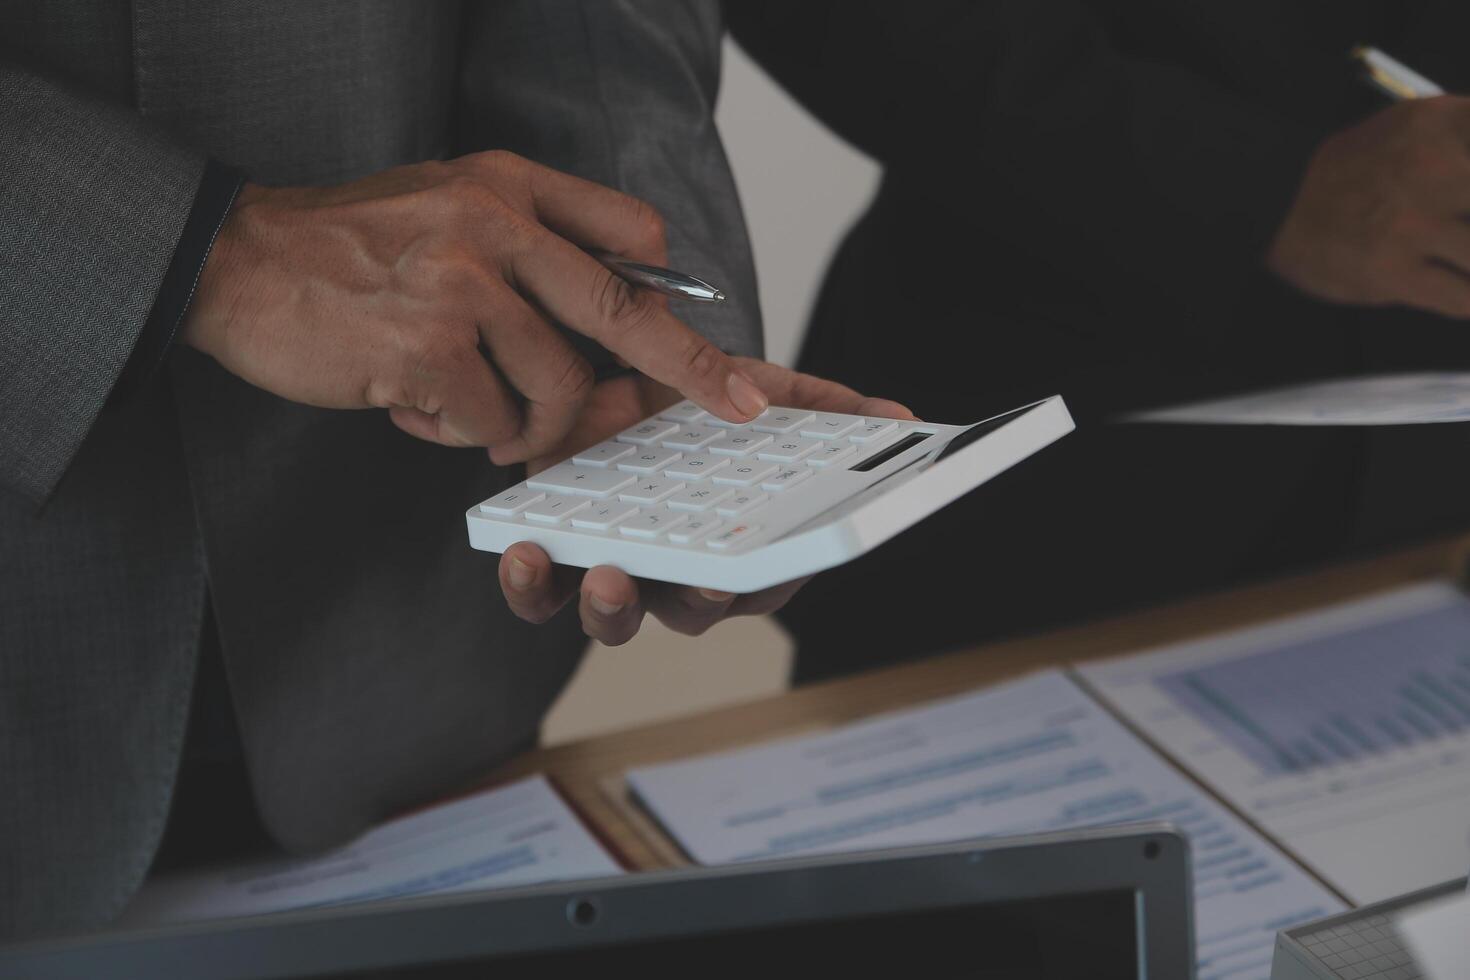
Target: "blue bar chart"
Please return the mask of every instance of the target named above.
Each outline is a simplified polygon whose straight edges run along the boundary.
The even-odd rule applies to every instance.
[[[1261,654],[1220,661],[1161,675],[1154,680],[1176,703],[1206,723],[1215,733],[1257,764],[1266,775],[1292,774],[1342,764],[1470,731],[1470,609],[1455,605],[1411,621],[1370,624],[1353,633],[1308,638]]]

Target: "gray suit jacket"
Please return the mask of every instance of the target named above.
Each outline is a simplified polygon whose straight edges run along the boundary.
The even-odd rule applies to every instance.
[[[383,816],[456,787],[535,738],[540,718],[575,666],[584,644],[569,616],[537,629],[512,618],[498,593],[495,559],[467,548],[462,509],[518,478],[474,450],[444,450],[400,434],[382,412],[333,412],[291,404],[241,382],[192,350],[176,350],[165,372],[125,400],[108,396],[147,316],[193,198],[206,153],[267,184],[337,182],[401,163],[501,146],[651,200],[669,221],[672,262],[727,285],[733,303],[683,313],[724,348],[751,354],[760,348],[753,273],[737,199],[712,119],[721,29],[715,4],[537,0],[482,3],[117,0],[0,0],[0,936],[96,924],[116,914],[140,883],[160,837],[179,760],[206,594],[212,596],[253,786],[267,827],[287,847],[310,850],[341,841]]]

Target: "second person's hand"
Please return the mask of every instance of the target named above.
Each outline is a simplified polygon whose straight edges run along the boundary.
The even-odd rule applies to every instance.
[[[1460,319],[1470,318],[1470,135],[1470,98],[1444,96],[1395,104],[1323,141],[1311,159],[1295,199],[1267,252],[1267,266],[1280,277],[1310,295],[1338,303],[1365,305],[1405,305]]]
[[[421,438],[452,446],[486,446],[497,464],[525,461],[563,442],[595,388],[592,368],[551,324],[553,319],[595,340],[629,364],[728,421],[746,421],[766,408],[765,396],[718,348],[674,317],[661,301],[615,277],[578,246],[597,247],[654,265],[666,262],[663,226],[654,209],[634,198],[501,151],[400,167],[335,187],[244,188],[221,230],[200,280],[181,336],[239,377],[289,400],[330,408],[387,408],[398,427]]]

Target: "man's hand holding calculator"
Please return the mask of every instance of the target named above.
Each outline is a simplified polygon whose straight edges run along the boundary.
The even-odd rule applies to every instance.
[[[625,643],[636,634],[645,615],[650,613],[678,632],[696,636],[728,616],[767,614],[781,607],[804,583],[805,577],[746,596],[634,578],[607,564],[587,570],[553,564],[543,549],[526,541],[507,548],[500,561],[500,582],[511,608],[523,619],[539,623],[551,617],[576,594],[582,624],[587,635],[611,646]],[[674,404],[678,393],[644,377],[625,376],[598,384],[578,424],[561,447],[528,463],[528,473],[532,476]],[[736,368],[756,381],[772,404],[876,418],[913,419],[911,412],[894,402],[864,397],[847,387],[757,360],[736,358]],[[685,462],[693,462],[696,454],[687,454]]]

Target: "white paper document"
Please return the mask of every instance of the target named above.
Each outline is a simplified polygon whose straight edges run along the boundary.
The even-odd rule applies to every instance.
[[[1199,980],[1267,980],[1276,930],[1342,909],[1342,904],[1263,839],[1178,773],[1063,674],[1053,671],[977,693],[883,716],[827,733],[632,771],[628,778],[634,791],[694,858],[704,864],[955,840],[972,836],[1016,834],[1153,819],[1171,820],[1190,837],[1193,853]]]
[[[1359,904],[1375,901],[1457,877],[1470,859],[1470,597],[1444,582],[1404,588],[1234,632],[1080,668],[1081,675],[1137,727],[1341,892]]]
[[[1395,922],[1395,926],[1409,949],[1425,980],[1463,980],[1470,975],[1470,896],[1461,896],[1404,914]]]
[[[1126,416],[1123,421],[1168,423],[1301,426],[1366,426],[1463,422],[1470,421],[1470,374],[1445,372],[1366,376],[1283,387],[1141,412]]]
[[[535,777],[434,807],[386,823],[339,849],[317,858],[259,860],[203,871],[166,875],[149,881],[121,919],[122,926],[152,925],[196,919],[245,915],[436,893],[459,892],[621,874],[621,870],[543,778]]]

